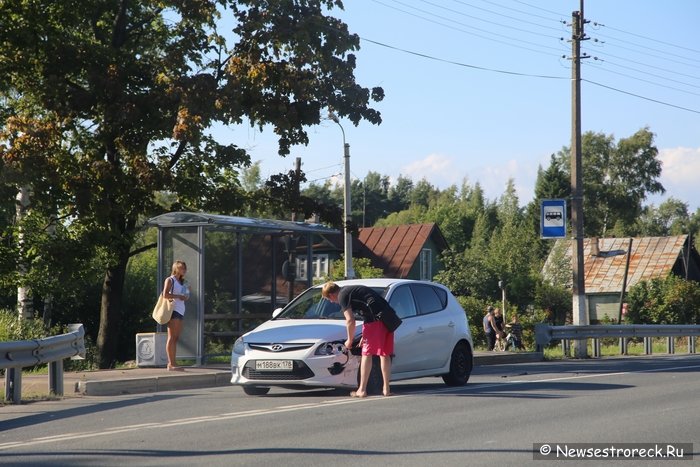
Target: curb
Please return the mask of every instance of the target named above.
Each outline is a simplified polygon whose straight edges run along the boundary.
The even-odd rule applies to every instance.
[[[226,371],[204,374],[158,376],[107,381],[81,381],[77,383],[77,393],[88,396],[110,396],[130,394],[149,393],[164,391],[195,389],[224,386],[230,385],[231,373]]]

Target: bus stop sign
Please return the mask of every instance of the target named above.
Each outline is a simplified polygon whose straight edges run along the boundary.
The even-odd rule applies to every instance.
[[[540,228],[541,238],[566,238],[566,201],[562,199],[555,199],[551,200],[541,200],[541,230]]]

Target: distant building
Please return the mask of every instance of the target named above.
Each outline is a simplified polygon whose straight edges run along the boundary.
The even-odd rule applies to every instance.
[[[368,258],[373,266],[383,271],[383,277],[396,278],[404,278],[422,280],[431,280],[444,266],[440,259],[440,255],[449,246],[436,223],[425,223],[423,224],[407,224],[384,227],[376,227],[360,228],[357,237],[353,236],[353,258]],[[327,251],[331,262],[340,258],[343,252],[342,235],[324,235]]]
[[[358,242],[361,246],[356,256],[369,258],[374,266],[384,270],[384,277],[426,280],[431,280],[444,266],[440,260],[441,253],[449,246],[436,223],[426,223],[424,224],[409,224],[384,227],[363,228],[359,230]]]
[[[627,254],[631,238],[584,238],[584,267],[586,303],[590,323],[598,322],[606,317],[617,320],[619,311],[621,293],[624,285],[626,292],[637,283],[655,278],[665,277],[670,274],[690,280],[700,281],[700,256],[687,235],[665,237],[649,237],[633,238],[625,284],[625,271],[627,267]],[[572,240],[559,239],[550,253],[543,269],[543,275],[547,278],[553,278],[557,255],[562,255],[571,270]],[[571,287],[572,275],[569,271],[568,278]]]

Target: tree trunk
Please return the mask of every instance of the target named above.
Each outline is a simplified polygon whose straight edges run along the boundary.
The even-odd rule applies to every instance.
[[[120,253],[118,264],[106,270],[102,288],[100,314],[100,322],[97,340],[98,364],[100,369],[112,368],[116,360],[116,352],[118,340],[118,332],[121,315],[122,301],[126,271],[129,255],[128,251]]]
[[[18,240],[20,251],[20,258],[18,266],[18,273],[20,277],[22,283],[28,271],[25,255],[24,236],[24,227],[21,222],[27,215],[30,205],[30,189],[26,186],[22,186],[19,190],[16,196],[16,223],[19,227]],[[34,312],[31,291],[28,286],[22,285],[17,288],[17,306],[18,314],[20,319],[30,319],[34,318]]]

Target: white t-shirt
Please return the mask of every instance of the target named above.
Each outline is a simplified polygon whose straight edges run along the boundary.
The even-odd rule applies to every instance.
[[[169,276],[173,284],[172,288],[171,293],[175,295],[184,295],[185,288],[183,283],[179,282],[174,276]],[[176,298],[174,301],[174,305],[173,310],[184,316],[186,307],[185,306],[185,301]]]

